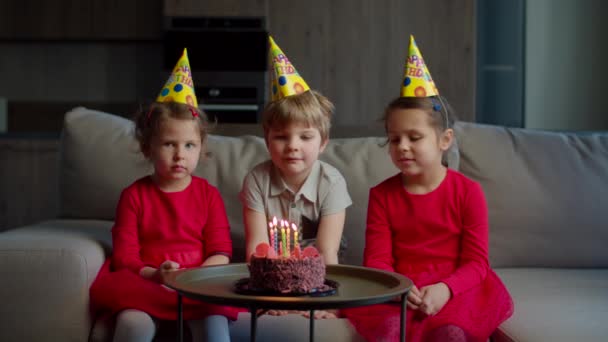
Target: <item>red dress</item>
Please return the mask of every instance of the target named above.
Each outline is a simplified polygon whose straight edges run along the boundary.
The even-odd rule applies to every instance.
[[[457,325],[475,339],[484,340],[513,313],[513,302],[502,282],[489,266],[488,257],[488,223],[486,202],[480,185],[454,170],[448,170],[447,175],[438,188],[427,194],[410,194],[404,189],[401,173],[388,179],[371,189],[368,209],[364,266],[401,273],[411,279],[418,288],[439,282],[447,284],[453,296],[435,316],[427,316],[420,312],[408,309],[407,316],[407,341],[423,341],[431,330],[444,325]],[[346,310],[345,314],[368,341],[397,341],[399,337],[399,325],[400,305],[391,303]]]
[[[183,191],[170,193],[163,192],[155,185],[149,175],[136,181],[122,192],[117,208],[115,224],[112,229],[113,247],[113,255],[104,264],[90,290],[92,310],[110,315],[129,308],[141,310],[156,318],[176,320],[177,316],[177,293],[155,282],[141,277],[138,272],[145,266],[157,268],[166,260],[176,261],[183,268],[199,267],[207,257],[217,254],[221,254],[232,257],[232,246],[228,221],[223,202],[217,189],[209,184],[206,180],[193,176],[191,184]],[[199,319],[211,314],[219,314],[235,320],[239,309],[208,304],[184,298],[184,319]]]

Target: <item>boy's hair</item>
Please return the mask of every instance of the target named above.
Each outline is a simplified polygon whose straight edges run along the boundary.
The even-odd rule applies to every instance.
[[[449,128],[452,128],[455,121],[455,116],[451,107],[445,98],[438,96],[433,96],[431,97],[401,97],[394,99],[386,108],[382,120],[385,126],[385,131],[389,131],[386,126],[387,119],[391,112],[397,109],[418,109],[422,110],[428,114],[431,120],[431,125],[440,133]]]
[[[313,90],[310,90],[303,93],[287,97],[268,103],[264,110],[262,118],[262,123],[264,131],[264,136],[267,137],[270,130],[275,127],[283,127],[292,123],[304,123],[319,130],[323,142],[329,138],[331,122],[331,118],[334,112],[334,106],[331,101],[321,94]]]
[[[173,102],[163,102],[165,103],[154,102],[149,106],[147,110],[143,109],[137,112],[134,117],[135,127],[135,136],[139,144],[142,153],[147,156],[149,152],[150,145],[152,140],[159,132],[161,122],[169,118],[184,120],[195,120],[198,126],[203,146],[209,130],[209,126],[206,114],[200,109],[185,104]]]

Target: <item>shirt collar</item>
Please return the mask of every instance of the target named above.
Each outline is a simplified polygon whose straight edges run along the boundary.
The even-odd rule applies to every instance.
[[[317,198],[317,184],[319,183],[320,171],[320,164],[319,160],[316,160],[311,168],[311,172],[298,192],[293,197],[298,198],[300,194],[312,202],[316,202]],[[278,196],[287,191],[292,192],[287,186],[282,178],[278,169],[272,163],[271,172],[271,177],[270,196]]]

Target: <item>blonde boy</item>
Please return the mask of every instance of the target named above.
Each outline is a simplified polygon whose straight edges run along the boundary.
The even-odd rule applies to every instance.
[[[274,217],[295,223],[301,230],[301,246],[314,244],[323,256],[326,264],[338,264],[338,251],[346,246],[342,241],[342,234],[345,220],[345,209],[353,203],[348,193],[345,180],[336,168],[318,159],[328,144],[331,117],[334,110],[333,104],[324,96],[313,90],[309,90],[298,94],[282,98],[269,103],[264,110],[262,122],[266,144],[270,155],[270,159],[254,167],[245,178],[240,196],[242,204],[246,235],[247,261],[260,242],[268,242],[268,222]]]

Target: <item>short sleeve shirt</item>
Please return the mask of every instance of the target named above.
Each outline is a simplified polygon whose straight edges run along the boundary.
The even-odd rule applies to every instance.
[[[285,219],[297,225],[301,230],[300,238],[302,246],[313,244],[316,237],[320,217],[340,212],[352,204],[345,179],[336,168],[322,161],[317,160],[313,166],[311,172],[298,192],[294,193],[284,182],[278,170],[270,159],[254,167],[244,179],[242,190],[239,197],[244,207],[263,213],[269,222],[274,216],[278,219]],[[343,239],[340,247],[341,251],[346,247]]]

